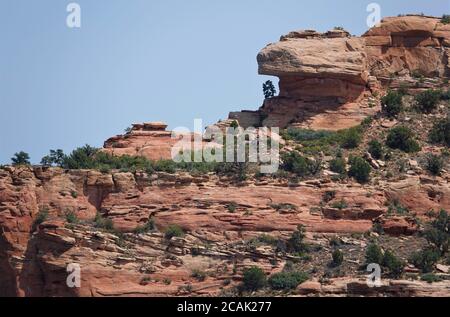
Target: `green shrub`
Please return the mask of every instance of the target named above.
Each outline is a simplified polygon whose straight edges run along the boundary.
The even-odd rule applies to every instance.
[[[22,152],[15,153],[11,160],[13,166],[28,165],[30,165],[30,157],[28,153],[21,151]]]
[[[77,192],[72,190],[71,193],[72,198],[76,199],[77,197],[78,199],[78,193]]]
[[[450,146],[450,116],[449,114],[446,118],[435,123],[429,135],[430,142],[437,144],[446,144],[449,148]]]
[[[311,160],[306,158],[295,151],[291,152],[282,154],[282,159],[283,163],[282,165],[282,169],[296,174],[301,177],[303,177],[316,174],[320,171],[321,167],[321,162],[315,162]]]
[[[347,202],[343,199],[339,200],[341,201],[334,202],[331,206],[333,208],[341,210],[348,208],[348,206]]]
[[[337,249],[333,251],[332,256],[332,264],[334,267],[338,267],[341,266],[344,260],[344,255],[342,251],[338,249]]]
[[[441,92],[442,91],[429,89],[421,93],[415,97],[416,103],[417,101],[417,106],[420,111],[426,113],[428,113],[436,109],[438,103],[441,98]]]
[[[49,211],[48,207],[41,207],[33,223],[32,230],[32,232],[34,232],[40,224],[45,223],[43,222],[47,221],[49,215]]]
[[[41,163],[44,166],[51,166],[55,165],[61,167],[64,165],[64,161],[66,157],[66,156],[63,151],[64,150],[59,149],[57,150],[50,150],[50,154],[42,158]]]
[[[394,128],[390,130],[389,134],[388,134],[386,143],[390,148],[394,149],[398,149],[403,151],[407,153],[412,153],[420,151],[421,148],[419,144],[415,141],[413,137],[414,135],[412,131],[408,128],[404,126],[400,126]]]
[[[442,231],[432,227],[432,228],[427,229],[424,233],[425,238],[427,239],[429,243],[436,247],[441,253],[441,254],[445,254],[449,249],[450,240],[448,232]]]
[[[290,140],[294,140],[298,142],[309,141],[315,141],[327,139],[331,137],[335,134],[335,132],[319,130],[318,131],[305,129],[294,128],[290,127],[291,128],[288,128],[285,134],[286,138]]]
[[[326,191],[323,196],[322,200],[326,203],[328,203],[334,199],[335,199],[336,195],[336,191]]]
[[[427,158],[427,162],[426,167],[429,172],[434,175],[440,175],[444,166],[444,162],[441,156],[430,154]]]
[[[427,248],[423,250],[416,253],[411,256],[410,262],[412,263],[424,273],[429,273],[433,271],[435,265],[438,261],[440,258],[440,251],[434,248]]]
[[[76,224],[80,221],[79,220],[77,216],[76,213],[75,213],[72,211],[68,212],[67,212],[65,216],[66,216],[66,222],[70,224]]]
[[[114,225],[112,220],[108,218],[104,218],[100,213],[97,213],[95,218],[94,220],[94,224],[96,228],[103,229],[109,231],[113,231],[114,229]]]
[[[292,234],[291,238],[288,240],[287,245],[289,251],[293,253],[294,252],[302,254],[303,253],[308,251],[308,245],[304,243],[305,233],[305,228],[302,226],[298,226],[296,231]]]
[[[388,94],[381,99],[382,105],[382,110],[390,117],[394,117],[398,115],[403,109],[403,100],[402,102],[403,95],[397,92],[393,91],[389,91]]]
[[[164,278],[163,281],[164,284],[167,285],[171,285],[172,281],[172,280],[168,278]]]
[[[383,145],[377,140],[374,140],[370,141],[368,145],[369,145],[368,151],[371,155],[373,158],[378,160],[383,159],[384,155]]]
[[[382,266],[388,269],[391,275],[397,278],[400,277],[403,272],[404,268],[405,265],[403,261],[402,261],[394,255],[391,251],[387,250],[384,254],[383,259]]]
[[[103,164],[99,166],[98,165],[98,170],[103,174],[109,174],[111,171],[111,169],[109,165]]]
[[[261,268],[254,266],[255,267],[248,268],[244,270],[243,275],[243,285],[244,290],[251,291],[256,291],[262,288],[264,288],[267,284],[267,278],[266,274]]]
[[[349,176],[353,177],[354,178],[360,183],[367,183],[369,180],[372,169],[369,163],[364,159],[360,157],[354,157],[350,159],[350,161],[351,166],[349,172]]]
[[[139,234],[144,234],[155,230],[155,224],[153,219],[149,219],[145,224],[141,226],[137,226],[134,231],[134,233]]]
[[[411,72],[411,76],[416,79],[423,80],[424,78],[424,76],[421,71],[422,70],[416,69]]]
[[[442,278],[432,273],[428,273],[421,276],[421,280],[426,282],[430,284],[440,282],[443,280]]]
[[[429,224],[424,232],[424,235],[428,242],[441,252],[442,256],[443,255],[448,252],[450,247],[450,216],[445,210],[441,210],[439,214],[435,220]]]
[[[346,164],[345,159],[341,157],[337,157],[330,162],[330,169],[331,171],[339,174],[344,175],[347,173],[346,168]]]
[[[296,289],[298,285],[302,284],[309,279],[309,275],[303,272],[282,272],[274,274],[270,277],[268,281],[271,288],[275,290],[282,290],[286,291]]]
[[[360,127],[357,127],[346,130],[341,131],[341,141],[340,143],[343,148],[349,149],[353,149],[358,147],[362,140],[362,132]]]
[[[395,200],[390,201],[388,208],[387,214],[390,215],[394,214],[397,215],[406,215],[410,212],[408,208],[402,205],[398,199],[393,199]]]
[[[366,256],[366,263],[369,264],[373,264],[371,263],[382,265],[383,261],[383,253],[380,247],[376,244],[372,243],[367,248],[365,258]]]
[[[158,172],[165,172],[170,174],[174,174],[176,171],[177,167],[177,163],[172,160],[159,160],[161,161],[154,162],[153,167],[154,170]]]
[[[234,213],[236,211],[237,207],[236,203],[229,203],[226,208],[227,208],[227,209],[230,213]]]
[[[230,127],[234,129],[240,128],[239,127],[239,123],[235,120],[231,122]]]
[[[272,236],[264,234],[263,234],[259,236],[255,239],[259,242],[268,245],[273,245],[273,246],[278,244],[279,241],[280,240]]]
[[[165,238],[168,240],[172,239],[174,237],[183,237],[185,233],[181,227],[177,225],[171,225],[166,229],[165,234]]]
[[[95,167],[94,157],[98,153],[98,149],[88,145],[75,149],[70,155],[64,157],[63,161],[62,166],[67,169],[94,169]]]
[[[196,279],[201,282],[206,280],[207,276],[207,274],[203,271],[196,269],[192,271],[191,277],[195,278]]]

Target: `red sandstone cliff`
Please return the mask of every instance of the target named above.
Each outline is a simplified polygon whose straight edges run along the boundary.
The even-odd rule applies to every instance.
[[[419,90],[425,88],[440,87],[450,75],[450,25],[441,23],[439,18],[419,16],[403,16],[383,19],[380,26],[371,29],[361,37],[350,36],[348,32],[335,30],[323,34],[310,30],[293,32],[281,37],[280,42],[268,45],[258,54],[259,74],[277,76],[280,80],[278,97],[267,99],[258,112],[231,113],[230,118],[238,120],[244,126],[261,124],[265,126],[275,126],[283,128],[291,125],[316,129],[337,130],[357,125],[366,117],[379,111],[379,104],[375,97],[383,90],[402,86]],[[415,74],[419,74],[431,80],[417,80]]]

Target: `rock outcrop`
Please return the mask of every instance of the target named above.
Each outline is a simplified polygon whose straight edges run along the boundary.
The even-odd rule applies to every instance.
[[[306,181],[290,187],[286,181],[271,179],[248,180],[245,186],[236,187],[230,180],[213,175],[193,176],[186,174],[157,173],[150,175],[141,172],[104,174],[94,171],[67,171],[57,168],[6,168],[0,170],[0,295],[13,296],[143,296],[219,295],[240,282],[242,269],[256,264],[270,273],[279,272],[290,256],[275,252],[271,246],[250,246],[251,239],[263,234],[286,239],[300,225],[306,226],[311,243],[322,245],[324,252],[329,248],[328,238],[366,233],[380,217],[388,233],[407,235],[418,229],[409,220],[387,215],[386,203],[393,193],[419,217],[425,217],[426,208],[450,208],[450,191],[447,180],[437,178],[432,185],[414,177],[395,183],[362,186],[351,182],[346,185],[333,183],[328,179]],[[413,282],[401,287],[396,281],[391,290],[385,290],[385,294],[402,295],[411,290],[411,294],[426,295],[448,294],[448,286],[419,289],[419,284]],[[81,266],[81,288],[70,288],[66,286],[67,265],[73,263]],[[347,283],[340,291],[324,285],[317,292],[325,296],[331,292],[336,295],[362,295]],[[348,205],[343,209],[323,207],[323,198],[326,192],[336,193],[329,206],[345,197]],[[115,232],[108,232],[96,226],[93,220],[97,212],[114,224]],[[170,225],[178,225],[186,232],[186,236],[167,240],[163,233]],[[158,231],[137,234],[134,230],[145,225],[152,218]],[[364,253],[365,242],[348,237],[341,240]],[[193,269],[208,272],[207,279],[199,280],[192,276]],[[424,194],[431,190],[440,192],[439,202]],[[417,236],[406,240],[416,248]],[[327,267],[322,255],[318,255],[317,261]],[[77,221],[68,221],[68,213],[76,216]],[[302,288],[298,294],[311,294]]]
[[[124,135],[118,135],[109,139],[105,142],[103,151],[110,154],[115,155],[143,156],[152,160],[171,159],[171,150],[174,145],[181,140],[182,136],[172,138],[172,131],[166,131],[167,125],[161,122],[149,122],[151,123],[133,124],[131,129]]]
[[[288,126],[296,126],[316,129],[337,130],[357,125],[366,117],[379,111],[380,106],[373,96],[381,93],[389,88],[397,88],[401,86],[417,89],[435,87],[442,83],[438,80],[450,77],[450,25],[441,23],[439,18],[420,16],[404,16],[384,19],[380,25],[371,29],[361,37],[355,37],[342,30],[334,30],[323,34],[312,30],[292,32],[282,37],[278,43],[270,44],[258,54],[259,73],[279,77],[279,96],[267,99],[258,112],[231,113],[230,118],[238,120],[244,127],[261,117],[260,125],[284,128]],[[428,80],[427,77],[438,78]]]

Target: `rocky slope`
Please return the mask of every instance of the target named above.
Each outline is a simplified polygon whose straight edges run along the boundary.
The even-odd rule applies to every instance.
[[[339,130],[359,124],[364,118],[377,112],[379,108],[376,98],[380,92],[390,88],[397,88],[401,85],[418,90],[433,87],[440,87],[450,75],[450,25],[441,23],[439,18],[420,16],[404,16],[384,19],[379,26],[371,29],[361,37],[350,36],[348,32],[338,29],[323,34],[312,30],[302,30],[293,32],[281,37],[280,42],[268,45],[258,55],[259,73],[279,77],[279,96],[266,100],[258,112],[231,113],[230,118],[237,119],[243,126],[259,124],[284,128],[291,125],[319,129]],[[421,75],[421,81],[416,77]]]
[[[268,274],[280,271],[292,256],[277,253],[271,245],[251,245],[250,240],[264,234],[286,239],[300,223],[306,227],[308,241],[323,248],[317,252],[315,260],[304,265],[316,267],[315,280],[299,288],[297,294],[372,295],[378,293],[386,295],[448,295],[450,285],[446,282],[428,286],[422,282],[387,282],[383,289],[375,291],[365,287],[364,271],[357,273],[368,238],[361,235],[371,230],[374,220],[381,220],[386,233],[402,237],[399,249],[412,250],[422,243],[417,237],[407,238],[418,230],[417,224],[412,216],[392,217],[387,215],[386,202],[391,200],[393,195],[420,218],[425,217],[424,210],[443,208],[450,209],[449,175],[439,178],[411,176],[397,182],[363,186],[352,182],[338,184],[325,177],[289,186],[287,181],[268,179],[252,179],[238,186],[229,180],[212,175],[194,177],[186,174],[170,174],[120,173],[104,174],[93,171],[65,171],[58,168],[18,168],[8,167],[0,170],[0,225],[1,229],[0,246],[1,295],[42,296],[113,296],[212,295],[225,294],[240,282],[243,268],[253,265],[263,267]],[[362,280],[330,279],[322,285],[318,281],[326,271],[330,249],[329,241],[338,236],[354,255],[347,262],[353,276],[361,275]],[[81,289],[71,289],[66,286],[66,266],[71,263],[81,264]],[[106,231],[95,227],[93,219],[97,210],[114,223],[115,232]],[[185,237],[166,239],[163,232],[171,225],[179,225],[186,233]],[[139,234],[133,231],[151,219],[155,222],[157,231]],[[349,206],[342,209],[330,207],[344,196]],[[36,220],[44,209],[49,213],[44,222],[36,226]],[[335,198],[324,205],[324,194],[331,191],[336,192]],[[208,273],[203,281],[192,276],[196,270]],[[67,213],[74,213],[80,222],[70,223],[67,219]],[[430,194],[431,192],[440,192],[439,201]]]
[[[330,165],[338,150],[336,144],[307,144],[288,138],[282,142],[282,153],[307,153],[324,168],[315,174],[302,177],[282,171],[276,175],[266,176],[249,171],[244,179],[217,172],[176,171],[172,173],[144,169],[68,170],[54,167],[0,166],[0,296],[238,296],[244,269],[254,266],[261,267],[269,276],[289,268],[308,273],[308,280],[286,293],[265,289],[252,295],[293,296],[450,296],[450,280],[448,262],[443,258],[431,269],[439,282],[428,283],[419,279],[424,276],[409,260],[412,254],[427,247],[428,243],[422,233],[426,224],[436,219],[435,213],[443,209],[450,211],[450,164],[446,146],[429,143],[428,134],[436,120],[442,120],[449,110],[449,102],[440,100],[436,110],[426,114],[417,113],[412,96],[427,88],[442,87],[449,88],[445,78],[449,76],[449,25],[443,25],[438,18],[407,16],[387,19],[361,37],[350,37],[346,31],[336,30],[323,34],[312,31],[296,31],[282,37],[280,42],[265,47],[258,56],[260,72],[280,77],[280,96],[265,100],[263,107],[257,112],[232,113],[229,120],[218,124],[220,129],[228,128],[235,118],[241,126],[287,126],[334,130],[355,126],[369,115],[375,115],[364,127],[358,147],[341,149],[347,171],[350,155],[362,156],[372,166],[371,179],[365,185],[332,172]],[[182,138],[173,138],[164,123],[145,123],[134,125],[127,133],[107,140],[102,151],[117,156],[143,156],[151,160],[170,159],[173,145]],[[385,251],[392,250],[402,261],[403,274],[396,278],[384,273],[381,287],[371,288],[366,284],[365,255],[368,245],[375,242]],[[384,141],[391,128],[405,125],[412,130],[422,149],[414,154],[389,149],[390,158],[375,160],[366,150],[371,139]],[[387,88],[407,88],[410,95],[402,96],[406,109],[394,119],[380,113],[380,98]],[[310,247],[306,254],[287,251],[286,246],[301,225],[306,229],[305,243]],[[426,157],[432,153],[442,155],[444,160],[440,176],[432,176],[425,168]],[[69,288],[66,283],[68,264],[79,264],[81,271],[81,288]],[[339,268],[330,265],[336,244],[345,256]],[[203,146],[218,146],[204,140]]]

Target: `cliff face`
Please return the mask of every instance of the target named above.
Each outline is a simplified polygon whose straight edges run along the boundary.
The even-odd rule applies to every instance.
[[[363,186],[350,182],[346,185],[334,183],[326,177],[289,186],[286,181],[270,179],[251,180],[237,188],[229,179],[210,175],[194,177],[186,174],[170,174],[120,173],[104,174],[94,171],[66,171],[56,168],[7,168],[0,170],[0,279],[0,295],[15,296],[110,296],[214,295],[223,294],[240,282],[243,268],[256,264],[269,273],[279,272],[292,256],[274,251],[276,246],[257,244],[249,242],[263,234],[285,239],[301,224],[306,226],[308,241],[323,247],[306,266],[315,266],[319,277],[326,268],[330,241],[338,236],[355,256],[354,262],[347,269],[356,270],[361,263],[367,240],[353,235],[369,231],[375,219],[381,222],[388,234],[403,236],[401,242],[405,250],[418,248],[421,242],[417,237],[410,237],[417,229],[414,220],[408,217],[384,217],[387,210],[386,201],[396,198],[420,217],[424,217],[424,210],[450,208],[450,191],[447,179],[440,178],[432,180],[426,177],[409,177],[401,181]],[[366,289],[363,276],[345,280],[341,279],[326,285],[307,284],[298,289],[298,294],[374,295],[373,290]],[[387,282],[383,294],[401,295],[407,292],[411,295],[431,295],[448,294],[448,283],[426,287],[418,282]],[[78,263],[81,268],[81,288],[70,289],[66,286],[67,264]],[[92,220],[98,210],[105,219],[112,219],[116,232],[106,231],[96,226]],[[187,234],[183,237],[165,239],[163,232],[171,225],[179,225]],[[147,223],[150,219],[154,220],[156,231],[137,234],[134,229]],[[320,207],[326,192],[336,192],[328,207]],[[349,205],[343,209],[329,207],[344,197]],[[80,221],[70,223],[65,217],[72,212]],[[192,274],[197,270],[208,273],[203,280]],[[37,222],[44,209],[49,213],[42,223]],[[430,192],[440,193],[437,199]]]
[[[230,118],[237,119],[245,126],[260,120],[263,126],[275,126],[283,128],[291,125],[316,129],[337,130],[357,125],[366,117],[379,111],[379,104],[374,97],[384,90],[402,86],[418,90],[442,85],[444,79],[450,77],[450,25],[442,24],[438,18],[418,16],[405,16],[384,19],[379,26],[371,29],[361,37],[354,37],[341,30],[335,30],[323,34],[310,30],[293,32],[281,37],[280,42],[268,45],[258,54],[259,73],[266,75],[277,76],[280,80],[278,97],[267,99],[258,112],[231,113]],[[432,80],[419,79],[417,75],[432,78]]]
[[[441,258],[434,272],[444,277],[444,281],[432,284],[419,281],[420,271],[407,261],[413,253],[430,245],[419,233],[435,216],[430,211],[450,210],[450,163],[443,144],[430,144],[428,135],[437,120],[445,120],[448,110],[448,101],[440,100],[431,113],[423,114],[414,110],[412,95],[403,96],[406,112],[389,121],[380,112],[379,98],[386,89],[404,87],[412,94],[427,88],[441,87],[449,75],[449,27],[435,18],[409,16],[387,19],[361,37],[350,37],[346,31],[337,30],[321,34],[314,31],[294,31],[262,50],[258,57],[260,73],[280,77],[280,96],[265,100],[261,110],[230,114],[231,119],[217,125],[221,129],[229,127],[236,118],[242,126],[294,126],[333,130],[354,126],[367,116],[378,113],[370,123],[365,124],[357,148],[343,149],[336,143],[311,145],[295,139],[280,140],[284,152],[296,152],[321,165],[319,171],[306,176],[283,170],[279,174],[266,176],[248,170],[245,181],[238,181],[229,173],[190,171],[173,173],[133,171],[67,170],[43,167],[0,167],[0,296],[200,296],[235,295],[245,269],[256,265],[270,275],[294,266],[296,271],[310,273],[310,279],[288,294],[302,296],[450,296],[449,268]],[[134,124],[130,131],[107,140],[102,151],[115,155],[144,156],[151,160],[171,159],[172,147],[183,137],[174,138],[163,122]],[[385,274],[382,287],[370,289],[366,283],[366,272],[362,270],[367,246],[374,241],[385,250],[392,250],[405,262],[404,271],[417,279],[393,280]],[[417,153],[405,153],[389,148],[382,159],[376,161],[367,151],[369,141],[378,140],[384,145],[390,128],[403,125],[411,130],[423,149]],[[362,186],[347,175],[349,157],[355,155],[368,162],[372,168],[370,181]],[[306,255],[288,249],[288,243],[298,226],[306,227],[305,242],[312,248]],[[81,270],[81,287],[71,289],[66,283],[68,264],[78,264]],[[427,170],[428,154],[440,154],[443,159],[440,176],[431,176]],[[337,244],[345,255],[345,260],[339,268],[330,267],[331,256]],[[344,172],[340,175],[331,171],[331,162],[338,151],[342,151]],[[203,146],[218,147],[213,142],[204,141]],[[168,229],[176,230],[175,236],[167,235]],[[272,141],[280,136],[270,134]]]

